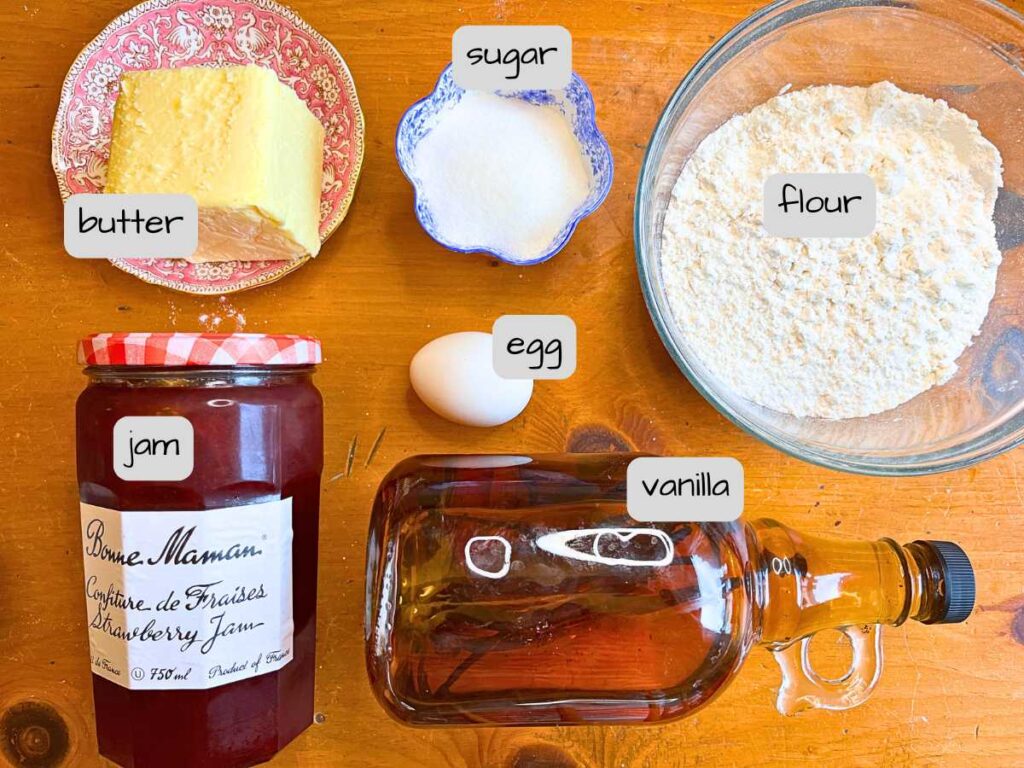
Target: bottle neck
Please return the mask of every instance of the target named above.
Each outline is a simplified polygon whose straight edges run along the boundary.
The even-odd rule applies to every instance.
[[[928,623],[945,612],[944,597],[938,563],[928,549],[915,543],[902,546],[890,539],[871,541],[846,541],[802,535],[772,520],[758,520],[747,525],[755,558],[752,574],[756,639],[763,644],[784,646],[800,638],[828,628],[875,624],[900,625],[909,618]]]

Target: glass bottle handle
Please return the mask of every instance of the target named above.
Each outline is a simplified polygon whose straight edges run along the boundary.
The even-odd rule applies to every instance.
[[[854,656],[849,670],[839,679],[828,679],[819,675],[810,664],[809,647],[813,634],[803,638],[783,648],[770,651],[781,668],[782,682],[775,705],[782,715],[792,715],[807,709],[845,710],[856,706],[867,700],[879,679],[882,665],[881,626],[876,624],[838,628],[849,638]]]

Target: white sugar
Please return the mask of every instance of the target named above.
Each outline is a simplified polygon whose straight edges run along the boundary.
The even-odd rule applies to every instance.
[[[568,122],[556,107],[529,103],[482,92],[470,91],[453,107],[445,111],[417,147],[413,158],[414,172],[440,237],[452,245],[467,249],[479,247],[504,252],[518,261],[529,261],[542,255],[589,194],[591,173]]]

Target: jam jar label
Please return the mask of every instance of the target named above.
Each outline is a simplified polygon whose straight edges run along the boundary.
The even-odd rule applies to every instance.
[[[246,505],[199,511],[120,511],[81,503],[87,617],[93,673],[131,689],[208,689],[277,670],[289,662],[293,652],[291,498]]]

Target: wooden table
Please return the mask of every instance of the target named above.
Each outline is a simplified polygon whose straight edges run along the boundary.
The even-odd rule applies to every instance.
[[[366,159],[352,212],[317,260],[275,285],[222,299],[188,297],[144,284],[102,262],[73,261],[62,250],[61,207],[50,165],[50,130],[61,82],[77,51],[129,2],[122,0],[15,0],[0,7],[0,166],[3,170],[0,281],[4,287],[0,409],[5,460],[0,467],[0,729],[0,754],[11,755],[16,731],[25,754],[68,731],[67,766],[97,766],[82,593],[73,444],[73,402],[84,383],[73,355],[77,338],[97,330],[159,330],[236,329],[308,333],[322,337],[329,357],[318,379],[326,400],[327,441],[321,536],[318,721],[273,762],[280,766],[409,766],[559,768],[574,766],[955,765],[1024,765],[1024,452],[1015,452],[968,471],[916,479],[869,479],[834,473],[789,458],[741,432],[718,415],[682,378],[654,333],[637,284],[631,235],[634,186],[643,151],[661,108],[687,68],[715,40],[760,4],[731,0],[550,3],[537,2],[294,2],[301,14],[342,51],[356,80],[367,125]],[[372,697],[364,670],[361,631],[365,534],[372,496],[382,475],[400,458],[419,452],[600,450],[632,447],[666,453],[737,456],[747,468],[749,513],[844,537],[951,538],[968,548],[978,570],[979,608],[965,625],[933,628],[914,624],[887,631],[884,678],[869,703],[849,712],[782,718],[772,707],[779,674],[768,654],[756,648],[733,685],[710,707],[687,720],[661,727],[415,730],[391,722]],[[429,90],[450,53],[450,33],[463,23],[566,23],[575,37],[575,65],[595,91],[600,123],[616,154],[617,174],[607,203],[583,225],[565,252],[546,265],[520,269],[448,253],[425,236],[412,217],[412,193],[394,161],[393,134],[402,110]],[[425,409],[410,392],[405,367],[418,346],[444,332],[488,329],[495,315],[518,312],[571,314],[580,328],[581,359],[569,381],[541,383],[525,416],[499,429],[471,431],[444,422]],[[34,766],[57,765],[42,752]],[[368,448],[387,429],[371,459]]]

